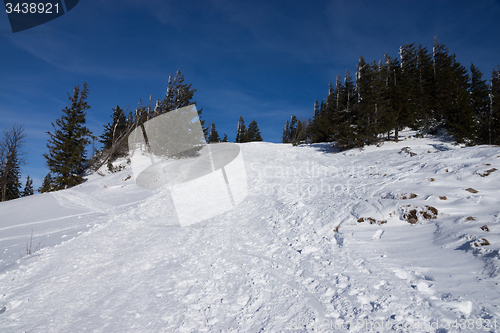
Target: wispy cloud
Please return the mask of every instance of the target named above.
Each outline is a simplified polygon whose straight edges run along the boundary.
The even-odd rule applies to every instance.
[[[143,78],[147,76],[150,78],[159,78],[157,71],[139,66],[123,66],[114,62],[105,55],[95,51],[94,39],[80,39],[78,35],[65,31],[58,31],[57,33],[12,35],[7,36],[15,46],[29,53],[33,56],[40,59],[56,68],[72,73],[77,73],[115,79],[120,79]]]

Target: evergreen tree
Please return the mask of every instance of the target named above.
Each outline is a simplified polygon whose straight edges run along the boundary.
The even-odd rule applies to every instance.
[[[34,194],[33,185],[33,181],[28,174],[26,181],[24,189],[22,195],[24,197],[26,197]]]
[[[22,126],[13,126],[13,127],[4,131],[4,137],[0,139],[0,201],[5,201],[15,199],[20,197],[20,190],[22,185],[20,180],[21,174],[21,166],[24,162],[20,156],[23,154],[21,150],[24,144],[25,133]]]
[[[414,43],[410,44],[404,44],[400,49],[400,66],[398,72],[400,77],[398,81],[399,95],[400,101],[401,101],[398,125],[399,129],[403,129],[405,127],[410,127],[416,129],[418,104],[419,94],[419,82],[418,53]]]
[[[164,100],[158,101],[154,110],[154,115],[162,114],[170,111],[197,103],[197,102],[192,100],[197,89],[192,88],[192,84],[185,84],[184,82],[185,78],[179,69],[173,78],[171,73],[168,80],[168,86]],[[206,138],[208,141],[208,127],[205,127],[205,121],[201,117],[203,108],[198,110],[200,122]]]
[[[99,137],[104,149],[110,149],[117,137],[125,131],[127,127],[127,119],[124,114],[122,109],[118,105],[112,109],[113,112],[111,116],[112,120],[108,124],[104,125],[104,129],[103,134]]]
[[[42,185],[38,190],[39,193],[43,193],[50,192],[54,190],[54,186],[53,179],[50,173],[48,173],[44,178]]]
[[[349,149],[354,147],[357,145],[356,138],[356,126],[358,117],[356,105],[357,96],[355,86],[350,73],[346,69],[346,73],[344,79],[344,86],[341,93],[339,95],[339,109],[338,114],[334,123],[334,139],[336,142],[336,146],[341,149]]]
[[[305,120],[299,120],[297,123],[296,133],[294,138],[292,138],[292,143],[293,145],[297,145],[302,143],[306,141],[307,137],[307,128],[308,128],[307,124]]]
[[[381,99],[378,108],[380,122],[379,131],[381,133],[387,133],[387,140],[389,140],[391,131],[395,129],[395,140],[398,140],[398,130],[399,126],[398,115],[399,111],[397,83],[397,73],[399,65],[398,61],[385,54],[384,62],[380,65],[379,75],[382,85],[380,88],[380,95]]]
[[[63,115],[52,124],[54,131],[53,133],[47,132],[50,137],[49,142],[47,146],[50,152],[43,155],[46,159],[47,165],[51,172],[56,176],[54,180],[54,187],[56,190],[71,187],[79,184],[84,181],[83,175],[87,166],[87,161],[85,149],[90,142],[91,131],[85,126],[86,120],[86,111],[91,107],[87,104],[88,90],[88,86],[85,82],[82,89],[75,85],[72,96],[68,93],[70,104],[63,109]]]
[[[10,166],[6,173],[1,175],[5,182],[1,190],[1,195],[2,201],[6,201],[16,199],[21,197],[21,190],[22,184],[20,180],[21,176],[20,162],[16,152],[11,152],[7,158],[8,162],[7,162]]]
[[[295,139],[297,132],[297,124],[298,120],[296,116],[294,115],[291,116],[290,127],[290,141],[292,141]],[[318,117],[320,117],[319,115]],[[321,111],[320,112],[321,114]]]
[[[173,78],[171,73],[168,80],[168,85],[165,98],[161,101],[158,101],[157,106],[154,111],[161,114],[196,103],[192,101],[196,89],[192,88],[192,84],[185,84],[184,82],[185,78],[179,69]]]
[[[489,105],[490,104],[489,91],[486,80],[482,80],[482,74],[476,66],[471,62],[471,74],[470,95],[472,106],[478,125],[478,140],[482,143],[489,143],[489,131],[491,123]]]
[[[314,116],[308,130],[310,132],[313,142],[322,142],[329,141],[333,133],[332,121],[336,107],[336,95],[331,84],[330,84],[326,102],[322,101],[320,104],[316,99],[314,106]],[[292,119],[290,138],[291,142],[297,142],[298,134],[298,129],[299,123],[296,117]],[[301,126],[301,131],[303,123]]]
[[[319,117],[320,113],[320,107],[317,99],[316,98],[314,105],[314,118]]]
[[[336,95],[335,102],[334,111],[331,118],[331,139],[336,140],[340,137],[340,133],[342,125],[345,120],[345,116],[347,112],[346,109],[347,108],[344,93],[344,88],[341,75],[337,75],[336,80],[335,89],[333,93]],[[311,132],[313,142],[316,140],[315,135]],[[312,124],[314,124],[314,120],[313,118]]]
[[[216,128],[215,123],[211,123],[208,140],[208,143],[217,143],[221,141],[217,131]],[[227,136],[226,139],[227,141]]]
[[[263,141],[260,131],[257,124],[256,120],[255,119],[249,124],[248,129],[246,135],[246,142],[259,141]]]
[[[247,136],[247,132],[245,124],[243,119],[242,116],[240,116],[238,122],[236,137],[235,143],[242,143],[247,142],[246,140]]]
[[[128,149],[128,143],[125,137],[128,135],[129,127],[127,120],[122,109],[117,105],[113,110],[112,116],[112,120],[108,124],[104,125],[104,131],[99,140],[102,143],[105,150],[112,150],[110,157],[110,161],[114,161],[118,157],[126,156]]]
[[[436,123],[442,125],[453,107],[455,100],[455,95],[453,92],[453,57],[450,56],[448,48],[443,44],[438,42],[437,36],[434,41],[433,50],[433,72],[434,94],[433,98],[434,116]]]
[[[309,132],[311,133],[311,137],[313,142],[323,142],[328,140],[329,133],[332,132],[328,122],[328,117],[325,112],[325,104],[322,102],[323,108],[320,105],[316,99],[314,102],[314,112],[313,119],[309,127]],[[290,128],[288,130],[288,142],[292,142],[293,138]],[[294,128],[293,131],[294,131],[293,135],[295,135],[296,129]],[[294,127],[297,126],[294,123]]]
[[[434,90],[433,79],[434,77],[432,56],[428,52],[427,48],[423,47],[419,44],[417,52],[418,74],[418,81],[417,118],[417,123],[419,127],[428,130],[436,125],[433,107],[434,103],[433,97],[434,95]]]
[[[356,79],[357,104],[358,118],[356,124],[356,144],[358,147],[362,147],[367,143],[374,141],[376,134],[376,130],[373,124],[376,123],[375,102],[374,104],[375,97],[374,86],[373,82],[375,78],[375,74],[373,68],[373,64],[369,64],[365,62],[363,57],[361,55],[359,61],[357,68]]]
[[[490,138],[491,144],[500,145],[500,65],[497,70],[493,70],[491,82],[490,87],[490,115],[491,121],[490,132]]]
[[[469,90],[470,86],[469,77],[465,68],[457,61],[454,54],[449,54],[448,48],[441,43],[435,37],[433,49],[433,76],[434,90],[433,99],[434,119],[436,124],[447,129],[449,133],[453,135],[457,141],[473,145],[477,138],[477,124],[471,102]]]
[[[383,119],[386,125],[392,125],[392,129],[394,129],[394,139],[397,143],[399,140],[399,131],[408,126],[413,126],[416,121],[414,115],[415,115],[410,105],[412,84],[413,86],[411,74],[404,74],[404,67],[395,59],[393,59],[386,55],[385,64],[385,72],[382,77],[386,80],[386,84],[383,90],[383,98],[384,112]],[[387,126],[383,126],[383,130],[384,132],[388,130]]]
[[[459,63],[455,60],[455,56],[453,54],[452,61],[452,70],[453,80],[450,84],[450,89],[449,93],[454,97],[454,100],[446,115],[446,128],[454,137],[458,142],[465,143],[469,145],[474,145],[477,141],[477,132],[478,132],[476,119],[471,101],[470,88],[470,79],[466,69]]]
[[[282,143],[289,143],[291,142],[290,133],[290,127],[288,119],[285,123],[285,124],[282,137]]]
[[[224,134],[224,136],[222,140],[222,142],[228,142],[228,138],[226,134]]]

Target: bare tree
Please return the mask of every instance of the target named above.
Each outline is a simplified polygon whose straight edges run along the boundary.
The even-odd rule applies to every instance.
[[[21,149],[25,143],[24,138],[26,137],[23,126],[19,125],[13,125],[11,128],[5,129],[3,138],[0,138],[0,190],[1,194],[0,201],[5,201],[8,199],[7,195],[9,183],[12,181],[12,176],[19,176],[15,174],[20,165],[24,162],[21,157],[22,154]]]

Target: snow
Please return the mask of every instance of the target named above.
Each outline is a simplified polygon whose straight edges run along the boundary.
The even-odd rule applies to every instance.
[[[403,131],[401,141],[338,153],[325,144],[294,147],[288,144],[254,143],[239,144],[245,163],[249,195],[234,208],[200,223],[181,228],[169,189],[146,190],[135,185],[131,168],[103,177],[93,174],[86,183],[71,189],[0,203],[0,332],[392,332],[496,332],[500,323],[499,295],[500,203],[500,148],[488,146],[459,147],[442,137],[415,138],[415,132]],[[25,254],[33,231],[33,249],[39,244],[44,248],[30,255]],[[408,223],[409,216],[416,216],[416,223]]]

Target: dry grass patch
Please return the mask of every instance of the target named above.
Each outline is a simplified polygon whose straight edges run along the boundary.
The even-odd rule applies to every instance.
[[[492,168],[492,169],[487,170],[483,173],[479,173],[478,175],[482,177],[484,177],[488,176],[492,173],[498,170],[496,168]]]
[[[33,239],[33,228],[31,232],[30,242],[28,243],[26,243],[26,253],[22,253],[21,252],[20,257],[24,257],[22,256],[27,255],[29,256],[34,254],[42,249],[43,249],[44,246],[42,244],[45,239],[45,238],[40,241],[37,246],[34,246]]]
[[[425,206],[423,207],[417,207],[404,212],[402,216],[404,220],[411,224],[416,224],[419,220],[419,218],[426,220],[436,219],[438,215],[438,211],[435,207],[429,206]]]
[[[471,216],[470,216],[465,219],[468,221],[475,221],[475,218]]]
[[[447,200],[447,197],[445,196],[439,196],[439,199],[442,200]]]
[[[367,218],[362,217],[357,220],[358,223],[367,222],[369,222],[371,224],[380,224],[378,225],[386,224],[387,222],[387,220],[377,220],[370,217],[365,217]]]
[[[481,230],[488,232],[490,231],[488,227],[486,226],[488,225],[485,225],[481,227]]]
[[[417,210],[415,209],[413,209],[403,215],[404,219],[408,221],[410,224],[414,224],[418,222]]]
[[[405,153],[409,155],[411,156],[409,157],[412,157],[418,154],[415,154],[417,153],[412,152],[410,148],[408,147],[403,147],[398,154]]]
[[[471,193],[478,193],[478,191],[472,188],[469,188],[465,189],[465,190]]]
[[[486,246],[490,245],[489,241],[487,239],[483,238],[479,239],[479,240],[474,242],[473,244],[475,247]]]
[[[411,193],[409,194],[402,194],[400,198],[400,199],[404,200],[408,199],[412,199],[417,198],[417,194]]]
[[[430,182],[434,182],[436,180],[434,178],[430,178],[429,180]]]
[[[418,198],[418,195],[414,193],[402,193],[398,194],[390,192],[388,193],[386,193],[381,196],[381,199],[403,200]]]
[[[431,219],[436,219],[438,214],[438,210],[434,207],[430,206],[425,206],[425,208],[427,209],[422,212],[422,216],[426,219],[430,220]]]

